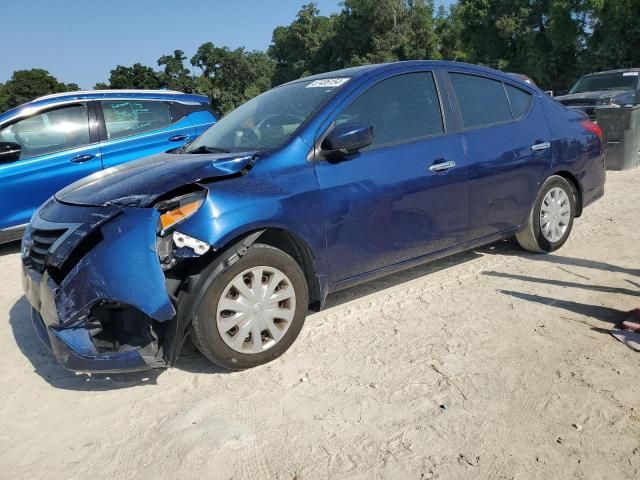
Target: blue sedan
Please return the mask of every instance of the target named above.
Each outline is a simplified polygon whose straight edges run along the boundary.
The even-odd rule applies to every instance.
[[[33,212],[58,190],[83,177],[119,164],[176,148],[197,137],[216,121],[205,96],[185,94],[173,91],[123,90],[68,92],[42,97],[0,115],[0,203],[3,207],[0,217],[0,243],[19,239]]]
[[[228,369],[241,369],[263,364],[283,354],[299,335],[308,311],[321,309],[329,293],[428,261],[513,236],[526,250],[543,253],[557,250],[568,240],[575,218],[604,194],[605,172],[601,130],[582,113],[568,109],[533,86],[510,75],[477,66],[449,62],[415,61],[353,68],[297,80],[264,93],[230,113],[185,148],[111,168],[64,188],[35,213],[22,243],[23,281],[37,333],[66,368],[83,371],[128,371],[173,365],[188,334],[205,357]]]

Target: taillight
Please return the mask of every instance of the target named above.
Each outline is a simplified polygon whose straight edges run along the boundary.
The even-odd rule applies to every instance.
[[[598,124],[593,122],[589,120],[585,120],[581,122],[581,124],[586,130],[594,134],[602,141],[603,141],[603,132],[601,128]]]

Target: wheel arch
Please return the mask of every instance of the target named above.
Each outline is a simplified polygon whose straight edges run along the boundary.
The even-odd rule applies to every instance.
[[[292,257],[298,264],[304,273],[307,283],[309,291],[309,306],[312,310],[317,311],[321,309],[325,297],[318,272],[318,265],[311,249],[307,243],[298,235],[292,232],[279,228],[268,228],[257,238],[256,243],[266,244],[283,251]]]
[[[577,218],[581,216],[583,209],[583,195],[582,188],[578,180],[570,171],[566,170],[560,170],[553,173],[552,175],[556,175],[561,177],[568,181],[572,188],[574,192],[576,200],[576,212],[575,217]]]
[[[219,247],[205,255],[194,267],[194,273],[203,270],[212,262],[216,261],[220,255],[224,255],[227,250],[248,239],[247,249],[253,243],[265,244],[281,250],[293,258],[298,264],[304,273],[309,291],[309,306],[311,310],[317,311],[321,309],[327,294],[328,288],[322,281],[322,276],[316,256],[308,243],[298,234],[280,227],[267,226],[235,234]]]

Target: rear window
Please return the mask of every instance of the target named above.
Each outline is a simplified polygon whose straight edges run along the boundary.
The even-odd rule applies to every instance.
[[[122,100],[124,101],[103,101],[102,104],[108,140],[111,140],[124,137],[164,128],[168,126],[172,123],[172,118],[170,109],[168,103],[160,101]]]
[[[454,90],[459,104],[463,122],[465,128],[475,128],[505,122],[512,120],[512,115],[505,91],[501,82],[479,76],[456,73],[451,73],[450,75]]]
[[[518,88],[505,84],[505,86],[511,107],[515,119],[520,119],[527,115],[531,106],[533,99],[533,95]]]

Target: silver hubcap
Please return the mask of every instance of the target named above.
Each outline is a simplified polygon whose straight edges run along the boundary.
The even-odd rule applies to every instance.
[[[571,209],[569,197],[563,189],[558,187],[553,187],[545,196],[542,202],[540,213],[540,225],[544,238],[548,241],[553,243],[562,239],[566,232],[571,218]]]
[[[293,321],[296,304],[295,292],[289,278],[282,272],[274,267],[256,266],[239,274],[225,287],[217,308],[216,321],[218,330],[223,340],[229,347],[238,352],[248,354],[260,353],[272,347],[281,340]]]

